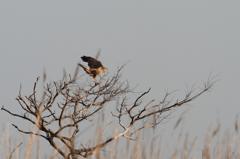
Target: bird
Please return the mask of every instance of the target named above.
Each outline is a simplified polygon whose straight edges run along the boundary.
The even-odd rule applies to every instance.
[[[85,72],[91,76],[92,76],[95,81],[95,83],[96,85],[100,83],[96,80],[97,76],[107,71],[108,70],[107,68],[103,66],[101,62],[97,60],[92,57],[88,56],[82,56],[81,58],[83,61],[88,63],[89,68],[88,68],[85,66],[79,63],[77,64],[80,66],[85,70]]]

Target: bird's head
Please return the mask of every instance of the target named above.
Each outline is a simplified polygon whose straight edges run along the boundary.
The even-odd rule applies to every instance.
[[[105,67],[102,68],[103,72],[103,73],[109,70]]]

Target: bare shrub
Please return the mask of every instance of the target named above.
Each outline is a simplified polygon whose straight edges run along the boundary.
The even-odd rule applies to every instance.
[[[66,72],[61,80],[47,83],[44,89],[42,97],[38,100],[37,95],[37,85],[39,80],[39,76],[33,86],[33,90],[31,94],[27,96],[22,96],[21,91],[22,87],[20,86],[19,94],[16,99],[19,105],[24,112],[23,114],[13,112],[13,110],[8,110],[3,105],[2,109],[11,115],[25,120],[36,126],[36,130],[28,131],[23,130],[16,125],[12,124],[19,132],[31,135],[35,135],[45,139],[64,159],[77,159],[79,156],[86,157],[93,155],[98,156],[102,148],[121,137],[127,138],[129,140],[136,140],[136,134],[144,129],[157,127],[156,126],[169,116],[174,108],[179,107],[192,101],[204,93],[210,90],[216,81],[214,78],[209,77],[206,82],[203,83],[203,87],[198,93],[194,93],[194,87],[187,91],[184,98],[175,102],[168,99],[171,93],[166,92],[166,94],[160,102],[155,104],[153,99],[146,104],[143,104],[142,98],[150,92],[151,88],[137,97],[133,103],[128,104],[127,94],[134,92],[130,87],[128,81],[121,81],[121,72],[125,65],[121,66],[123,67],[118,68],[115,74],[111,77],[107,74],[103,74],[100,79],[98,86],[93,82],[82,83],[79,81],[85,77],[81,76],[78,76],[78,68],[73,77],[67,77]],[[117,113],[111,113],[113,118],[117,119],[120,130],[108,139],[103,138],[104,133],[100,135],[98,141],[95,145],[83,146],[83,144],[76,142],[77,137],[76,136],[79,132],[79,127],[84,121],[93,122],[97,122],[97,119],[103,109],[109,102],[119,100],[117,99],[122,99],[116,107]],[[68,135],[63,135],[63,131],[70,132]],[[58,143],[59,141],[64,147],[63,149]],[[44,73],[44,80],[46,79],[46,75]],[[129,121],[123,123],[122,120]],[[90,138],[89,140],[95,140]]]

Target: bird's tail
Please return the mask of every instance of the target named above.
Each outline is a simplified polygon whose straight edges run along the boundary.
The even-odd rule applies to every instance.
[[[85,69],[87,68],[83,65],[79,63],[77,64],[82,67],[84,69]]]
[[[77,64],[82,67],[85,71],[85,72],[89,74],[89,69],[83,65],[79,63]]]

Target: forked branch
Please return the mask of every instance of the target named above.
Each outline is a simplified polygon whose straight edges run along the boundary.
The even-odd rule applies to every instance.
[[[39,136],[47,140],[53,148],[57,150],[61,156],[67,159],[76,159],[80,156],[87,157],[112,142],[121,137],[133,140],[136,138],[136,133],[144,129],[155,127],[170,115],[176,107],[179,107],[192,101],[204,93],[210,90],[216,82],[215,77],[211,78],[211,76],[203,85],[203,87],[199,93],[193,94],[194,90],[193,86],[185,95],[185,98],[178,100],[174,103],[168,99],[171,94],[167,92],[163,98],[159,103],[154,103],[155,100],[150,100],[147,104],[143,104],[142,98],[150,93],[151,88],[137,97],[132,104],[127,104],[128,101],[126,95],[133,92],[133,89],[130,89],[128,81],[121,81],[121,71],[125,65],[122,65],[111,78],[108,74],[101,74],[98,86],[89,82],[86,84],[82,84],[81,80],[84,76],[77,77],[78,70],[76,70],[72,79],[70,75],[68,80],[65,72],[63,79],[61,80],[48,83],[44,88],[43,94],[39,101],[37,97],[37,85],[39,80],[39,76],[36,80],[33,86],[32,93],[28,96],[22,96],[21,91],[23,86],[20,86],[19,93],[16,100],[24,112],[25,113],[15,113],[3,107],[0,109],[13,116],[24,119],[37,127],[37,132],[31,131],[25,131],[13,124],[14,127],[20,132],[26,134]],[[92,145],[86,146],[80,149],[76,147],[82,145],[75,141],[81,125],[85,121],[89,123],[96,121],[97,120],[89,120],[90,117],[96,119],[99,115],[98,113],[109,103],[123,97],[122,101],[117,107],[117,112],[112,112],[112,117],[116,119],[121,130],[111,137],[107,139],[100,140],[96,145]],[[64,146],[68,149],[68,152],[64,152],[56,142],[56,138]],[[69,129],[73,129],[72,133],[65,136],[61,135]]]

